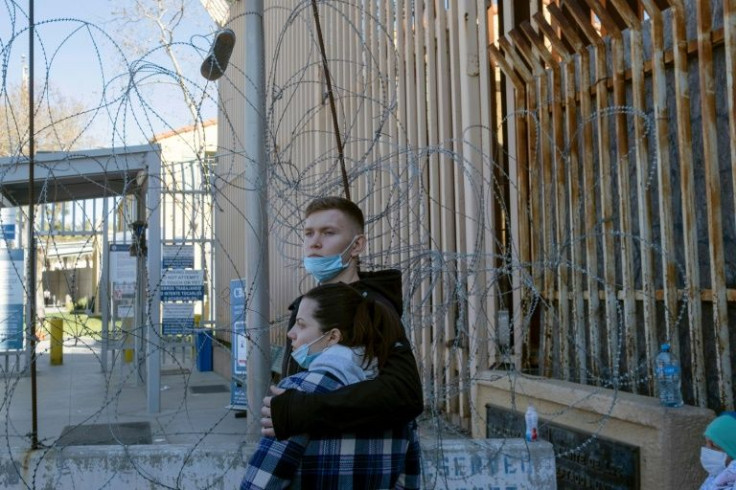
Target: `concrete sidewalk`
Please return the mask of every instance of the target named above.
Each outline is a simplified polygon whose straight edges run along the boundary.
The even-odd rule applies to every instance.
[[[228,408],[230,400],[229,381],[213,371],[199,372],[193,362],[163,367],[161,379],[161,412],[153,414],[147,412],[145,385],[138,380],[132,364],[116,361],[106,374],[101,371],[100,344],[89,339],[79,339],[75,345],[65,342],[62,365],[50,365],[47,342],[39,342],[37,366],[37,418],[39,450],[31,452],[32,409],[31,380],[29,375],[0,377],[3,388],[0,415],[5,421],[0,450],[0,488],[202,488],[236,488],[242,476],[244,464],[253,448],[244,444],[246,418],[235,418],[236,413]],[[62,457],[66,462],[62,471],[48,466],[58,466]],[[76,469],[69,461],[79,461],[82,466]],[[133,479],[125,477],[126,471],[137,476]]]
[[[132,364],[118,361],[104,374],[101,369],[99,343],[81,338],[77,345],[64,345],[63,365],[51,366],[49,356],[41,354],[37,361],[37,403],[38,438],[43,446],[53,446],[57,444],[64,428],[80,425],[146,422],[150,424],[152,444],[196,444],[239,443],[243,441],[246,423],[245,418],[235,418],[235,413],[227,408],[230,402],[229,381],[214,372],[199,372],[194,365],[172,365],[170,369],[163,368],[161,379],[161,412],[154,414],[147,413],[145,385],[138,380]],[[3,435],[6,445],[12,447],[30,447],[31,417],[31,379],[26,376],[0,378],[4,386],[2,410],[7,416],[7,430]],[[38,353],[46,352],[47,342],[38,345]]]

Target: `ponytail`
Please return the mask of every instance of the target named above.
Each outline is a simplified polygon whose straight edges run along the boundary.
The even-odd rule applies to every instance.
[[[394,346],[401,338],[401,326],[397,314],[380,302],[365,298],[357,307],[353,323],[353,333],[350,346],[363,346],[365,350],[365,368],[376,358],[379,370],[384,366]]]

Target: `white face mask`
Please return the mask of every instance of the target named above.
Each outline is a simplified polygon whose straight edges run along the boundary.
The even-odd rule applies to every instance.
[[[727,453],[703,446],[701,449],[700,460],[702,466],[709,475],[716,476],[725,470],[726,466]]]

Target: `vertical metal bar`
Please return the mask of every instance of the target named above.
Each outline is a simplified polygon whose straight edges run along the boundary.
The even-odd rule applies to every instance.
[[[143,214],[148,220],[148,248],[147,261],[143,268],[144,278],[137,288],[141,289],[145,283],[151,296],[146,298],[148,307],[144,323],[146,327],[146,375],[147,407],[149,413],[160,413],[160,381],[161,348],[160,293],[159,284],[161,276],[161,239],[160,235],[161,219],[159,203],[161,199],[161,170],[160,153],[151,151],[148,157],[147,168],[148,174],[145,185],[145,208]]]
[[[481,326],[483,331],[479,340],[483,343],[473,370],[486,370],[491,364],[491,353],[495,353],[498,296],[499,292],[495,271],[495,261],[499,254],[499,245],[501,241],[501,234],[497,226],[496,206],[498,197],[495,193],[501,188],[495,184],[495,167],[493,159],[493,148],[491,142],[492,127],[491,100],[492,95],[491,75],[485,54],[487,48],[489,36],[488,15],[485,0],[476,0],[476,45],[475,49],[478,66],[478,74],[475,78],[480,101],[479,122],[480,152],[476,151],[482,174],[483,188],[482,192],[483,206],[478,210],[484,217],[482,221],[484,225],[482,230],[484,247],[481,251],[484,258],[483,275],[480,280],[482,286],[479,290],[480,299],[484,304],[484,320],[485,324]],[[471,383],[470,400],[476,400],[475,383]],[[476,375],[471,372],[471,380]],[[443,35],[441,30],[436,36]]]
[[[539,369],[541,375],[550,376],[553,371],[553,334],[555,317],[551,299],[553,295],[555,276],[546,261],[552,247],[552,215],[554,211],[549,186],[552,179],[552,169],[550,143],[545,130],[550,127],[547,82],[547,78],[542,65],[537,57],[531,53],[531,48],[519,29],[514,29],[508,33],[514,41],[515,47],[532,68],[533,78],[527,91],[531,98],[529,105],[530,157],[529,161],[530,179],[532,186],[530,196],[532,211],[531,222],[536,224],[533,228],[536,232],[532,243],[536,245],[532,258],[534,282],[537,296],[529,301],[540,301],[536,308],[545,309],[541,312],[542,322],[539,346]]]
[[[448,28],[447,11],[440,0],[435,0],[438,26],[437,39],[437,65],[438,93],[446,96],[437,98],[438,110],[438,136],[440,146],[452,152],[452,107],[451,100],[447,95],[451,93],[451,68],[447,38],[444,34]],[[447,392],[451,387],[447,370],[441,368],[449,365],[450,359],[446,344],[447,340],[453,337],[454,318],[457,310],[450,285],[457,272],[457,262],[444,260],[444,266],[440,276],[442,285],[438,299],[446,310],[446,314],[436,326],[436,347],[437,353],[435,358],[437,379],[435,395]],[[456,251],[455,209],[454,204],[455,179],[453,173],[453,159],[444,153],[439,156],[439,198],[442,205],[440,209],[440,227],[438,231],[442,250],[449,255]]]
[[[438,60],[439,42],[435,28],[426,28],[424,41],[426,48],[428,95],[427,117],[428,121],[429,142],[431,146],[440,146],[438,111],[437,103],[442,99],[438,89],[438,80],[441,76],[438,72]],[[428,157],[428,177],[429,183],[428,194],[429,232],[431,236],[442,236],[440,221],[441,216],[440,197],[440,158],[438,152],[432,152]],[[444,325],[440,323],[438,318],[432,315],[435,320],[430,322],[432,331],[432,344],[431,349],[433,372],[432,394],[440,393],[440,385],[443,380],[442,367],[445,366],[443,349]],[[433,252],[428,265],[428,275],[433,286],[431,292],[433,310],[430,314],[440,311],[439,305],[443,304],[442,288],[439,276],[441,268],[437,255],[441,253],[441,241],[432,241],[431,248]],[[429,18],[427,23],[428,27],[436,25],[433,18],[435,13],[436,2],[428,2],[426,13]]]
[[[321,25],[316,0],[312,0],[312,8],[320,50],[323,70],[327,89],[327,93],[330,104],[330,109],[332,117],[333,131],[338,151],[338,159],[340,166],[343,182],[343,190],[347,199],[350,200],[350,192],[344,158],[344,153],[341,133],[337,117],[337,110],[332,86],[332,82],[327,59]]]
[[[102,221],[101,225],[102,239],[102,267],[100,278],[99,297],[97,301],[100,306],[100,310],[102,322],[101,329],[101,369],[104,374],[108,372],[108,359],[110,344],[110,273],[109,269],[110,265],[109,221],[109,197],[102,197]]]
[[[528,171],[527,176],[531,184],[528,196],[528,205],[531,209],[530,222],[536,224],[532,228],[532,252],[530,260],[534,287],[530,298],[527,299],[528,310],[520,313],[529,316],[533,315],[536,308],[541,308],[539,301],[545,297],[545,290],[549,281],[547,269],[544,265],[544,252],[547,245],[544,208],[544,180],[538,168],[544,153],[542,146],[545,139],[542,134],[540,111],[547,95],[543,94],[539,78],[542,77],[543,68],[535,56],[532,56],[526,43],[518,30],[514,29],[507,34],[514,40],[515,49],[503,38],[498,41],[506,50],[507,54],[518,52],[533,70],[528,75],[526,92],[527,96],[527,118],[529,158],[527,167]],[[545,354],[548,350],[546,346],[550,344],[551,328],[548,324],[547,315],[543,315],[543,320],[539,340],[538,366],[540,374],[547,372],[551,360]],[[525,63],[518,58],[514,65],[517,69]],[[527,355],[531,357],[532,352],[528,349]]]
[[[484,354],[477,349],[484,348],[486,342],[484,337],[488,330],[485,304],[485,300],[480,296],[485,286],[485,264],[483,228],[486,219],[483,214],[482,199],[485,191],[480,160],[481,139],[479,127],[481,122],[477,109],[480,103],[480,96],[477,81],[479,59],[478,52],[477,8],[474,0],[466,0],[459,3],[457,28],[459,43],[461,102],[463,137],[462,165],[464,170],[465,207],[466,225],[465,234],[466,250],[470,258],[467,274],[468,311],[467,320],[467,340],[462,349],[458,349],[467,359],[461,359],[458,368],[461,373],[460,392],[461,390],[460,413],[461,422],[466,425],[469,421],[470,391],[469,387],[470,377],[475,374],[479,357],[483,358]]]
[[[467,251],[465,203],[464,196],[460,190],[464,184],[465,175],[462,163],[464,146],[463,141],[462,98],[460,93],[462,89],[461,74],[462,68],[459,27],[459,11],[457,2],[451,2],[449,6],[447,26],[451,67],[450,71],[452,92],[452,117],[453,145],[455,159],[453,169],[455,188],[455,236],[459,258]],[[458,293],[457,318],[447,335],[446,353],[449,369],[446,375],[447,387],[447,404],[451,413],[458,414],[460,410],[460,399],[451,390],[458,390],[461,382],[458,367],[458,349],[452,348],[451,341],[464,333],[467,322],[468,299],[466,294],[467,263],[463,257],[456,262],[458,283]]]
[[[713,61],[712,26],[710,2],[701,1],[697,3],[697,40],[699,72],[700,95],[706,189],[710,262],[710,267],[713,296],[713,327],[716,340],[717,372],[719,379],[719,398],[723,409],[734,408],[728,315],[727,309],[723,231],[722,202],[718,153],[715,96],[715,83]]]
[[[39,449],[38,428],[36,354],[36,334],[35,330],[37,321],[36,304],[36,264],[35,209],[36,200],[35,189],[35,99],[34,86],[35,80],[34,53],[35,39],[34,0],[30,0],[29,5],[29,79],[28,86],[29,136],[28,157],[29,161],[28,204],[28,247],[27,266],[28,270],[27,295],[27,307],[28,315],[26,319],[27,337],[29,344],[29,362],[31,381],[32,426],[31,433],[31,449]]]
[[[248,380],[247,387],[248,405],[250,410],[248,428],[245,434],[249,440],[257,440],[260,435],[259,413],[270,382],[269,294],[269,282],[267,198],[267,172],[265,123],[266,119],[265,102],[263,0],[251,0],[249,14],[245,15],[245,54],[243,64],[248,82],[244,89],[246,105],[244,132],[246,204],[245,248],[248,252],[245,260],[247,282],[250,286],[246,318],[249,341],[249,350],[247,364]]]
[[[510,199],[508,220],[510,225],[510,245],[512,257],[512,287],[514,294],[512,301],[514,316],[513,326],[514,350],[514,366],[517,371],[521,369],[522,350],[525,325],[524,318],[527,313],[522,311],[522,287],[528,291],[529,277],[523,277],[522,268],[528,267],[530,260],[530,218],[528,205],[529,195],[529,179],[526,117],[517,117],[506,120],[509,126],[507,146],[509,153],[509,192]],[[512,99],[507,102],[507,112],[511,114],[525,111],[527,97],[526,92],[532,81],[531,75],[525,72],[526,67],[506,60],[501,52],[493,45],[488,45],[488,52],[492,62],[497,64],[509,81],[506,97]],[[527,77],[523,80],[516,71],[520,65]],[[503,44],[504,38],[499,38],[499,44]],[[511,47],[506,43],[507,49]]]
[[[529,334],[530,312],[522,309],[532,310],[531,290],[540,291],[539,282],[534,274],[538,268],[532,259],[540,243],[536,232],[532,241],[530,225],[533,221],[533,207],[529,205],[538,201],[530,199],[529,170],[529,162],[533,160],[531,156],[536,154],[529,145],[528,134],[536,134],[536,126],[528,114],[532,113],[535,102],[532,93],[533,76],[505,37],[498,37],[498,43],[509,58],[508,63],[501,53],[495,54],[494,46],[489,46],[489,52],[511,83],[506,84],[504,96],[506,100],[508,114],[517,114],[506,118],[508,140],[505,145],[509,152],[508,176],[509,180],[509,223],[511,235],[509,250],[512,255],[512,301],[514,344],[514,365],[516,370],[521,370],[524,360],[524,338]],[[507,30],[513,23],[513,11],[505,16],[503,29]],[[527,127],[527,119],[532,123]]]
[[[380,24],[376,26],[378,46],[380,55],[380,71],[379,80],[381,80],[379,103],[375,105],[378,112],[376,119],[379,123],[374,134],[380,134],[378,142],[379,160],[381,164],[380,171],[377,176],[380,183],[379,202],[377,208],[377,213],[384,213],[389,205],[392,191],[391,186],[391,175],[389,167],[391,147],[390,140],[390,126],[393,119],[388,116],[387,108],[392,105],[391,88],[395,83],[394,74],[390,71],[392,55],[391,57],[392,42],[390,43],[392,31],[390,30],[389,11],[391,2],[377,2],[377,16]],[[391,250],[391,229],[385,219],[380,221],[382,260],[386,261],[390,260]]]

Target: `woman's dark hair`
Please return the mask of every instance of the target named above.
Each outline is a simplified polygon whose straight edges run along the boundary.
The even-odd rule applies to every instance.
[[[355,289],[343,283],[319,285],[302,296],[316,302],[314,315],[315,319],[320,325],[322,333],[337,328],[343,336],[340,344],[350,347],[363,347],[365,351],[365,367],[376,358],[379,370],[383,367],[392,349],[403,336],[403,332],[398,315],[387,306],[378,301],[367,298]]]

